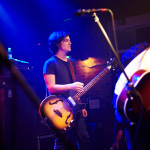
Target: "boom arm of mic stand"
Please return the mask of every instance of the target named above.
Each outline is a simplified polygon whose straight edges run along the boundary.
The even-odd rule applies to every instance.
[[[131,82],[127,75],[121,62],[112,44],[105,30],[100,22],[98,17],[96,13],[93,13],[94,19],[96,23],[97,23],[103,34],[111,49],[119,65],[119,66],[124,74],[126,78],[129,83]]]

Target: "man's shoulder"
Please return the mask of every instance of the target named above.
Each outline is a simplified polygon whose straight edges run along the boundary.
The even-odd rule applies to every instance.
[[[56,60],[55,56],[53,56],[51,57],[45,61],[45,64],[54,63],[56,62]]]
[[[45,61],[43,66],[44,70],[46,68],[50,68],[53,67],[51,68],[55,67],[56,63],[56,60],[54,56],[51,57]]]

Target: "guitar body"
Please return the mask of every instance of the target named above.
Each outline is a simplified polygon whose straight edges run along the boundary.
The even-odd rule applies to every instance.
[[[75,118],[77,112],[80,111],[85,108],[85,104],[81,104],[79,103],[71,97],[67,98],[61,96],[57,96],[53,95],[46,98],[42,101],[40,105],[39,112],[43,122],[49,127],[57,132],[66,131],[70,129],[73,125]]]
[[[133,95],[133,100],[130,100],[127,95],[127,86],[125,86],[121,93],[117,98],[116,103],[117,109],[121,116],[122,116],[130,122],[132,122],[137,123],[140,117],[141,114],[142,116],[141,120],[143,124],[149,122],[150,118],[150,114],[149,116],[150,110],[150,72],[143,70],[139,70],[133,74],[131,78],[133,85],[139,93],[140,94],[142,99],[142,104],[141,102],[137,97]],[[142,110],[142,115],[141,113]]]

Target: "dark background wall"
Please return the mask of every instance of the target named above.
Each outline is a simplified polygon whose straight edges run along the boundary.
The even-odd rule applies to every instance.
[[[139,43],[145,42],[149,42],[150,38],[150,10],[149,8],[150,4],[149,0],[100,0],[78,0],[74,1],[64,0],[57,0],[53,1],[49,0],[42,1],[42,0],[23,1],[15,0],[5,0],[0,3],[0,40],[6,49],[10,46],[12,49],[13,57],[17,59],[29,62],[29,66],[25,64],[19,64],[18,68],[24,76],[28,83],[40,98],[41,100],[44,99],[45,93],[45,86],[42,73],[43,62],[51,56],[48,49],[48,42],[47,40],[50,33],[55,30],[61,30],[61,29],[69,31],[72,43],[72,51],[69,55],[74,58],[76,62],[78,80],[86,84],[107,66],[107,61],[114,56],[113,55],[105,39],[98,26],[95,22],[91,14],[80,17],[75,17],[73,12],[77,9],[102,8],[110,8],[114,13],[117,37],[119,52],[120,55],[132,46]],[[1,97],[1,110],[3,110],[1,118],[2,131],[5,129],[3,134],[5,135],[5,145],[7,149],[16,149],[20,150],[27,149],[37,149],[37,136],[43,133],[47,135],[50,131],[41,124],[38,112],[31,100],[26,94],[20,86],[17,81],[11,82],[7,78],[11,78],[11,73],[3,75],[1,72],[1,89],[1,96],[4,89],[5,93],[5,98]],[[114,111],[111,105],[112,101],[114,86],[118,76],[118,69],[111,71],[106,75],[82,97],[82,100],[87,103],[87,109],[89,114],[86,120],[89,131],[96,149],[108,149],[112,146],[114,131]],[[110,14],[107,12],[103,13],[99,11],[98,16],[114,46],[114,41]],[[13,98],[8,98],[8,88],[12,89],[13,94]],[[7,85],[2,85],[4,80]],[[51,137],[46,140],[50,141]],[[90,62],[88,58],[92,58]],[[8,146],[9,142],[11,146]]]

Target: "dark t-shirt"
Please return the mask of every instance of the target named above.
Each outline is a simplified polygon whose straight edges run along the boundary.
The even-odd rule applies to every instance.
[[[68,84],[73,82],[70,69],[69,66],[69,62],[66,62],[62,60],[55,56],[53,56],[45,62],[43,69],[43,74],[54,74],[55,76],[55,80],[56,84]],[[61,93],[61,95],[69,97],[68,96],[70,95],[70,91],[66,91],[68,92]],[[71,61],[73,65],[75,73],[76,72],[75,69],[75,65],[72,59]],[[59,95],[57,94],[55,94],[55,95]],[[60,92],[59,94],[60,95]]]

